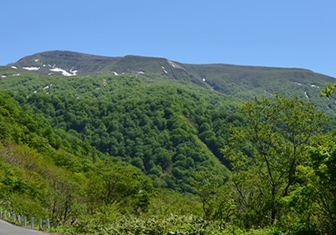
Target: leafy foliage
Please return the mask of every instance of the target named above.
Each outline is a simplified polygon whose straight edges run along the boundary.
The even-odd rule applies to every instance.
[[[251,126],[251,130],[233,128],[230,140],[232,146],[227,148],[222,152],[231,158],[233,171],[232,178],[232,183],[235,191],[237,191],[236,198],[237,207],[241,210],[238,214],[247,228],[253,225],[275,224],[277,219],[281,221],[283,216],[286,214],[283,203],[283,198],[287,197],[297,186],[298,182],[295,176],[297,171],[298,166],[307,164],[308,159],[307,146],[311,145],[315,137],[322,132],[321,128],[326,119],[323,114],[316,111],[312,103],[304,103],[296,98],[292,99],[288,99],[280,95],[276,95],[274,103],[265,98],[260,100],[256,98],[254,102],[248,102],[239,109],[246,117]]]

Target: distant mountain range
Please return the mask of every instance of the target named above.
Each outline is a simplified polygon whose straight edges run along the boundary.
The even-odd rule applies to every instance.
[[[296,95],[304,99],[312,99],[316,105],[320,103],[319,93],[326,83],[334,83],[336,80],[332,77],[316,73],[306,69],[242,66],[223,64],[186,64],[163,58],[157,58],[136,56],[114,57],[99,56],[67,51],[49,51],[32,55],[25,57],[14,63],[7,65],[10,67],[42,75],[87,76],[103,74],[108,75],[112,75],[127,74],[137,76],[145,81],[155,81],[157,79],[168,79],[199,86],[209,90],[220,92],[244,100],[253,98],[262,94],[271,97],[276,91],[285,95]],[[324,111],[331,109],[329,102],[327,105],[323,100]]]

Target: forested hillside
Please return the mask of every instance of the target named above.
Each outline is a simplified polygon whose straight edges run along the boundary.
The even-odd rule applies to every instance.
[[[21,104],[32,108],[33,112],[43,114],[55,129],[61,129],[68,132],[95,147],[102,152],[121,161],[126,161],[142,170],[145,174],[150,176],[158,186],[170,188],[179,191],[194,192],[190,186],[193,181],[191,177],[192,171],[206,169],[218,175],[228,175],[223,164],[229,165],[227,161],[218,150],[225,145],[228,137],[230,125],[243,126],[243,118],[235,114],[230,114],[224,111],[208,110],[203,107],[193,108],[180,101],[178,95],[172,95],[165,98],[134,100],[121,101],[115,104],[111,103],[85,100],[79,100],[72,98],[60,98],[52,95],[48,96],[42,95],[32,95],[26,100],[20,97]]]
[[[136,168],[128,164],[119,162],[106,156],[78,138],[61,130],[53,129],[43,116],[22,109],[12,97],[1,91],[0,98],[0,125],[1,131],[0,148],[1,164],[0,171],[0,208],[23,216],[50,219],[53,224],[57,221],[63,222],[78,220],[82,223],[87,220],[104,220],[105,224],[118,216],[144,213],[149,210],[159,210],[161,215],[172,213],[181,215],[192,212],[199,215],[198,201],[189,201],[172,192],[155,191],[150,180]],[[105,215],[113,211],[114,217]],[[59,227],[60,231],[65,228]]]

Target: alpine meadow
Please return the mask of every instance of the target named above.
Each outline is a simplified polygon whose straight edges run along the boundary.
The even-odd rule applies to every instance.
[[[336,234],[336,105],[333,98],[335,78],[304,69],[243,66],[223,64],[186,64],[163,58],[134,56],[116,57],[99,56],[67,51],[48,51],[25,57],[16,62],[0,68],[0,209],[20,216],[49,219],[52,226],[41,229],[56,234],[289,234]]]

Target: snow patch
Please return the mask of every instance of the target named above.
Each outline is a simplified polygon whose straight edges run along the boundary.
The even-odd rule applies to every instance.
[[[49,86],[47,86],[43,88],[44,90],[49,88]]]
[[[167,74],[169,73],[165,70],[163,71]]]
[[[39,59],[34,59],[35,62],[39,62]]]
[[[118,73],[114,71],[111,72],[115,75],[118,75]]]
[[[16,69],[18,68],[15,66],[11,66],[11,68]]]
[[[63,69],[59,68],[55,67],[57,68],[54,68],[54,65],[52,69],[48,69],[52,72],[62,72],[62,75],[65,76],[75,76],[77,72],[77,70],[72,70],[71,68],[70,73]]]
[[[7,75],[1,75],[1,78],[3,78],[7,77]]]
[[[203,78],[203,82],[207,81],[205,80],[207,79]]]
[[[300,86],[303,84],[296,82],[295,82],[294,83]]]
[[[13,74],[13,76],[19,76],[21,74],[17,73],[19,74]]]
[[[35,71],[40,69],[40,67],[22,67],[23,69],[32,71],[35,70]]]
[[[307,92],[305,92],[306,99],[307,97],[309,100],[309,95],[308,97]]]
[[[176,66],[172,61],[168,60],[169,64],[173,67],[176,68]]]
[[[72,75],[77,75],[78,70],[73,70],[73,66],[70,70],[70,73],[74,74]]]
[[[139,71],[138,74],[146,74],[142,71]]]
[[[34,93],[37,93],[37,90],[35,90]]]
[[[311,87],[316,88],[321,88],[319,86],[315,85],[311,85]]]

